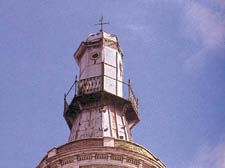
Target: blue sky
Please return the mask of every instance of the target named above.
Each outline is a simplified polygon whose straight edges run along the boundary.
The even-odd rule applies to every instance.
[[[69,0],[62,1],[44,0],[35,1],[25,0],[0,0],[0,78],[1,82],[0,89],[0,109],[2,116],[0,120],[1,142],[0,153],[1,158],[0,167],[11,168],[11,167],[24,168],[35,167],[48,151],[54,146],[58,146],[67,142],[69,135],[69,130],[63,118],[63,95],[73,83],[75,75],[78,74],[78,68],[74,61],[73,56],[81,41],[85,40],[88,34],[99,31],[99,27],[93,26],[102,15],[111,24],[105,26],[104,31],[117,35],[124,54],[124,70],[125,80],[131,79],[132,87],[140,101],[139,112],[141,121],[132,131],[134,141],[146,147],[158,157],[170,168],[197,168],[204,167],[225,168],[225,33],[225,0],[142,0],[138,1],[130,0],[116,1],[101,0],[89,1],[85,0],[81,1]]]

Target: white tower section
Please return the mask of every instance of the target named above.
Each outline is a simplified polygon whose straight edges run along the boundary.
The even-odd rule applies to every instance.
[[[123,97],[123,83],[122,85],[123,77],[123,64],[122,59],[123,55],[122,51],[119,46],[118,40],[116,36],[102,31],[95,34],[90,34],[85,42],[82,42],[78,50],[74,55],[76,61],[80,68],[80,72],[79,77],[80,80],[95,78],[99,78],[99,79],[102,84],[103,90],[110,93],[118,96]],[[85,87],[83,91],[87,92],[90,86]],[[97,88],[101,86],[96,85]]]
[[[90,34],[86,40],[87,41],[82,42],[74,55],[74,57],[80,69],[79,75],[79,79],[76,84],[78,90],[69,106],[66,101],[65,104],[64,116],[71,131],[69,139],[69,142],[83,139],[107,137],[132,141],[131,128],[139,121],[138,114],[138,103],[131,89],[130,84],[125,84],[123,81],[123,54],[116,35],[111,34],[101,31],[94,34]],[[130,96],[125,97],[122,90],[126,88]]]

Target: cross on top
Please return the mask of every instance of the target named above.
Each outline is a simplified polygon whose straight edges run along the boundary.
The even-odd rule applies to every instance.
[[[106,24],[111,24],[108,22],[104,22],[103,19],[103,15],[99,21],[100,22],[94,25],[100,25],[101,27],[100,31],[103,31],[103,25]]]

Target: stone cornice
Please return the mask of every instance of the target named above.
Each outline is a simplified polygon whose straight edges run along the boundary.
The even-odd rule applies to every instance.
[[[93,138],[91,139],[86,139],[70,142],[56,148],[56,147],[49,151],[47,157],[46,155],[37,168],[44,168],[47,164],[55,165],[59,162],[61,165],[70,164],[77,162],[82,163],[89,160],[96,160],[92,163],[97,163],[104,160],[113,160],[113,163],[118,164],[123,161],[124,163],[133,165],[137,167],[141,164],[143,168],[153,168],[151,167],[166,168],[165,164],[159,159],[155,157],[152,153],[140,145],[136,144],[136,143],[123,140],[115,139],[111,138],[115,146],[104,146],[104,138]]]

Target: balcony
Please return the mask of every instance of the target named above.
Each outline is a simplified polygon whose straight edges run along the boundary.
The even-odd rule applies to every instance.
[[[135,121],[139,121],[138,116],[138,100],[135,96],[130,84],[130,81],[127,83],[117,80],[105,75],[101,75],[103,76],[97,76],[79,80],[76,79],[75,81],[69,90],[64,96],[64,116],[66,112],[67,113],[68,108],[75,108],[74,106],[70,106],[70,103],[71,105],[73,99],[78,98],[85,97],[93,95],[95,95],[98,93],[103,92],[123,100],[128,103],[127,113],[128,111],[127,117],[128,117],[130,121],[135,120]],[[114,89],[106,88],[109,86],[103,83],[110,80],[111,80],[111,83],[115,84],[110,86],[112,87],[116,87]],[[68,101],[70,102],[68,105]]]

